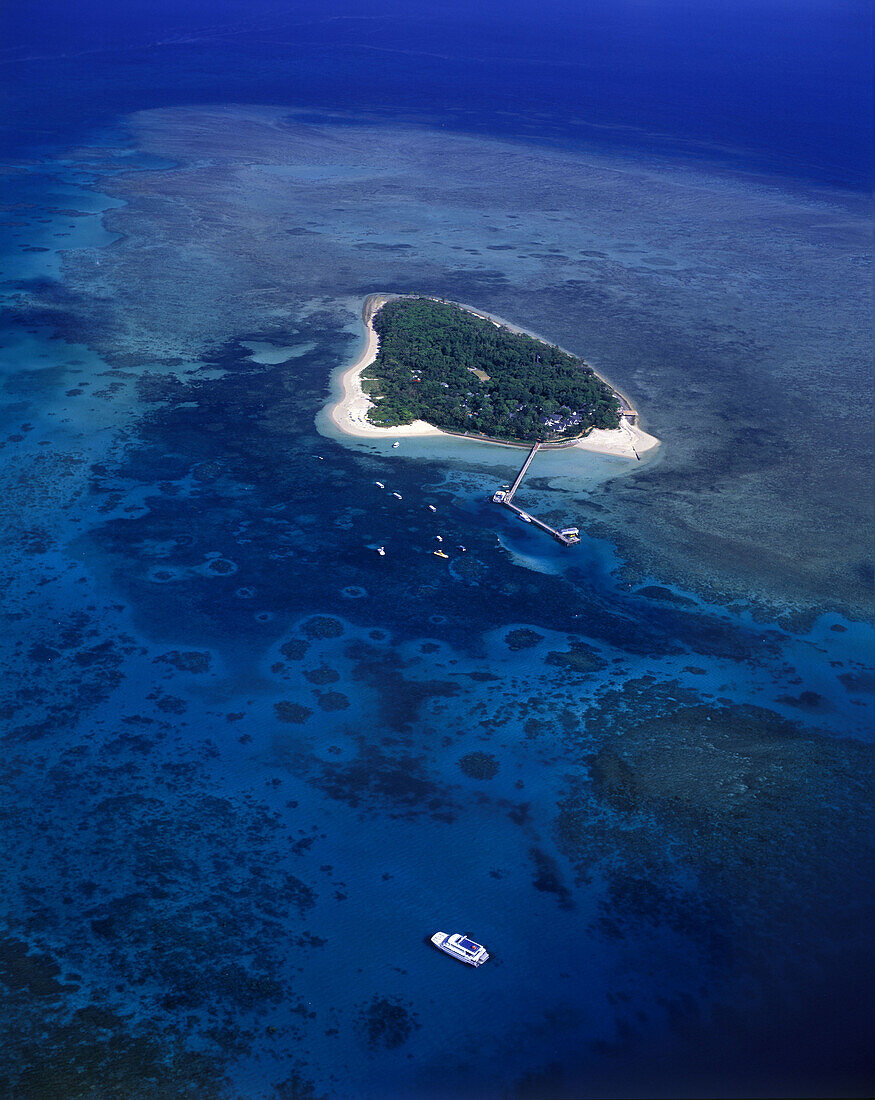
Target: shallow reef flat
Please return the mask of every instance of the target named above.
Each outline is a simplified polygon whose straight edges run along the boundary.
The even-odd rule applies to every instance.
[[[584,355],[643,410],[643,421],[666,443],[664,461],[593,496],[591,518],[642,567],[668,566],[689,584],[746,598],[763,594],[795,610],[812,598],[845,609],[870,606],[872,577],[868,538],[873,506],[866,487],[873,460],[867,432],[869,333],[866,281],[867,223],[862,201],[846,193],[804,188],[687,165],[650,164],[405,128],[305,124],[284,110],[204,108],[144,112],[130,121],[138,149],[174,163],[173,169],[118,175],[106,186],[127,204],[107,219],[125,239],[108,252],[71,255],[64,276],[68,294],[86,294],[89,308],[71,311],[91,342],[133,362],[198,358],[245,333],[284,341],[302,313],[326,322],[317,351],[337,363],[346,358],[352,309],[373,288],[438,294],[503,316],[537,318],[541,336]]]
[[[844,281],[859,222],[835,195],[794,194],[696,169],[649,173],[639,165],[399,128],[308,125],[278,110],[200,110],[138,115],[128,156],[95,145],[54,166],[66,199],[33,188],[5,247],[15,263],[0,347],[0,582],[3,592],[0,805],[7,854],[0,868],[1,1093],[20,1100],[103,1095],[263,1100],[618,1095],[699,1092],[864,1091],[871,993],[872,628],[825,605],[864,605],[850,579],[862,533],[846,520],[855,500],[813,423],[789,444],[812,473],[811,492],[835,494],[821,525],[798,533],[791,512],[809,498],[769,443],[789,431],[741,392],[805,395],[783,355],[795,340],[812,360],[794,293],[821,307]],[[488,497],[518,466],[518,452],[459,441],[346,446],[315,431],[332,372],[354,356],[363,295],[385,285],[440,293],[508,317],[544,317],[544,335],[587,356],[651,415],[666,457],[646,465],[579,453],[572,468],[550,453],[520,489],[520,503],[556,523],[578,518],[585,538],[570,552],[503,514]],[[441,926],[468,931],[490,949],[490,963],[474,972],[431,950],[427,937]],[[837,392],[852,387],[855,307],[848,301],[829,316],[848,365]],[[812,553],[778,580],[777,563],[805,533]],[[737,231],[723,236],[702,211],[703,187]],[[826,557],[841,537],[832,592],[825,589]],[[792,256],[807,256],[810,286]],[[762,286],[780,289],[774,313]]]

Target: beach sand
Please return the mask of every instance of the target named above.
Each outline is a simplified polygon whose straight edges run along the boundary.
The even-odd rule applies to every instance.
[[[388,428],[377,427],[368,420],[367,415],[372,403],[362,389],[361,375],[364,369],[374,362],[378,353],[379,339],[372,323],[373,316],[389,298],[375,295],[365,304],[367,342],[358,359],[340,375],[338,380],[341,390],[341,396],[328,410],[328,415],[333,424],[344,433],[361,438],[380,438],[447,434],[423,421],[415,421],[408,425]]]
[[[613,430],[593,429],[586,438],[578,441],[575,446],[581,449],[603,454],[625,457],[634,457],[642,455],[660,446],[660,440],[623,419],[618,429]]]
[[[445,436],[450,435],[420,419],[408,425],[387,428],[379,427],[370,422],[367,415],[372,403],[362,388],[362,371],[377,359],[379,339],[372,322],[374,314],[394,295],[374,295],[365,301],[363,313],[365,319],[367,338],[365,346],[357,360],[339,375],[340,397],[325,410],[331,422],[343,433],[360,438],[384,439],[417,436]],[[623,420],[620,427],[614,430],[593,429],[586,438],[578,441],[574,446],[592,452],[620,457],[635,458],[659,446],[660,440]],[[470,307],[464,307],[479,316],[495,321],[492,317]],[[489,442],[478,438],[477,442]]]

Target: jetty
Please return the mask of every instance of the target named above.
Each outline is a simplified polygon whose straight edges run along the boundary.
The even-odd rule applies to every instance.
[[[513,498],[520,486],[536,454],[543,445],[541,441],[537,441],[533,445],[525,461],[510,488],[506,490],[502,489],[496,490],[492,498],[494,503],[504,506],[517,515],[519,519],[536,527],[546,532],[563,545],[570,546],[580,542],[579,528],[573,527],[567,527],[557,530],[544,521],[516,506],[513,502]]]

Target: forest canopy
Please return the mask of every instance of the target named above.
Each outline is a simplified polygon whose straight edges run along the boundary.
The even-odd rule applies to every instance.
[[[585,362],[557,348],[477,316],[455,305],[426,298],[403,298],[388,302],[374,315],[373,326],[379,336],[379,356],[362,374],[370,398],[374,402],[368,415],[373,424],[384,427],[404,425],[420,419],[446,431],[469,433],[516,441],[555,440],[581,436],[594,427],[612,429],[619,426],[619,403],[614,393]]]

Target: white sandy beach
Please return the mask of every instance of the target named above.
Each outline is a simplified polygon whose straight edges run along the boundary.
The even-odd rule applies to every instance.
[[[373,316],[389,298],[375,295],[372,300],[372,308],[366,324],[367,342],[358,359],[341,374],[338,380],[342,395],[326,410],[332,423],[345,434],[362,438],[397,438],[448,434],[420,419],[408,425],[387,428],[377,427],[366,416],[373,403],[363,391],[361,378],[363,370],[375,361],[379,347],[379,339],[372,323]],[[617,430],[593,429],[586,438],[578,441],[574,446],[592,452],[619,457],[634,458],[658,447],[660,440],[623,420]],[[489,315],[465,306],[478,316],[493,320]]]
[[[619,428],[614,430],[593,429],[586,438],[578,441],[575,446],[581,449],[608,455],[623,457],[631,457],[640,456],[652,450],[660,445],[660,440],[623,419]]]
[[[387,428],[377,427],[368,420],[367,415],[372,403],[362,389],[361,377],[363,370],[375,361],[379,347],[379,339],[372,323],[373,315],[387,299],[375,298],[373,308],[367,322],[367,342],[358,360],[340,375],[341,397],[329,410],[329,417],[336,427],[347,434],[364,438],[379,438],[446,434],[424,421],[415,421],[409,425]]]

